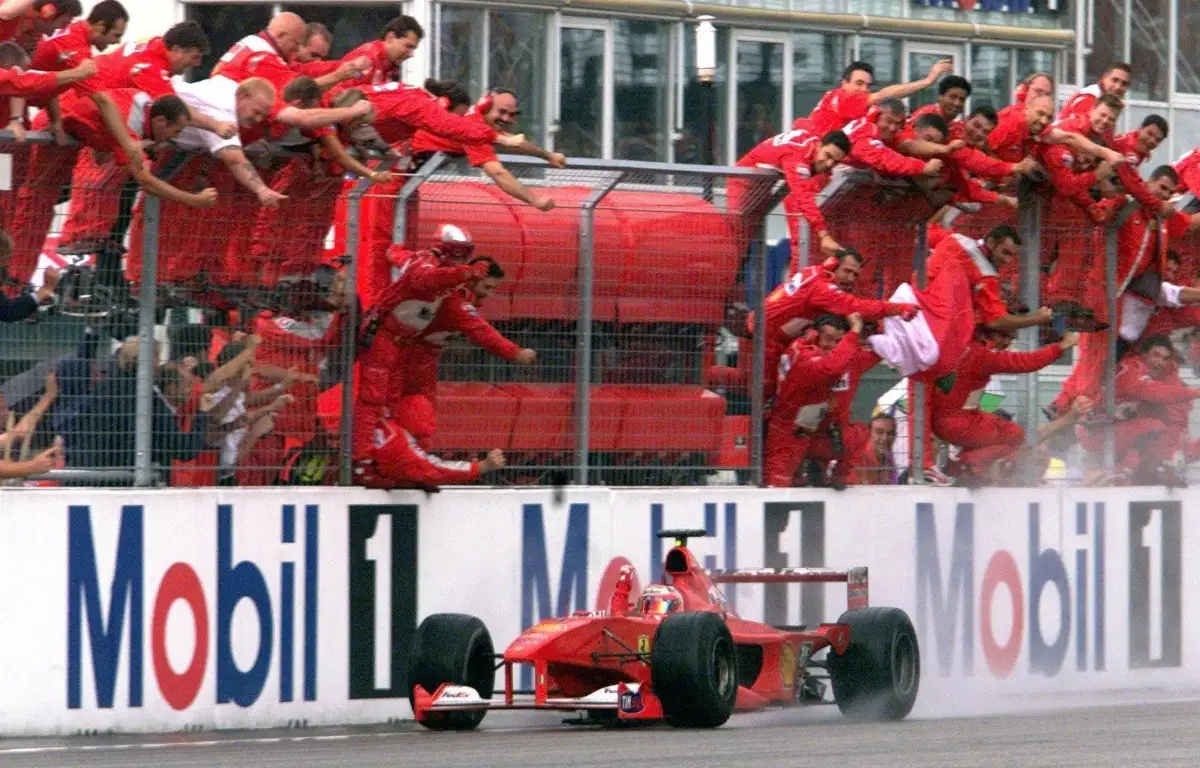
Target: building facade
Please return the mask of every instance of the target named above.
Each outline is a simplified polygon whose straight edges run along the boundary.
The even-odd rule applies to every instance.
[[[409,2],[263,2],[259,0],[125,0],[134,17],[130,37],[152,34],[184,18],[196,19],[206,26],[218,53],[283,9],[329,25],[335,36],[335,55],[376,34],[384,22],[402,10],[421,18],[430,33],[417,58],[407,66],[405,80],[419,82],[430,75],[462,81],[476,94],[491,85],[511,88],[522,96],[522,130],[539,142],[571,155],[638,160],[729,163],[757,141],[785,129],[796,115],[806,114],[824,91],[834,86],[841,66],[855,58],[874,63],[879,85],[921,77],[935,59],[948,57],[975,83],[974,103],[1009,104],[1014,84],[1031,71],[1044,70],[1057,74],[1063,95],[1097,78],[1111,60],[1130,60],[1135,68],[1125,124],[1138,123],[1146,114],[1161,113],[1172,123],[1172,135],[1154,160],[1171,160],[1196,145],[1200,121],[1200,4],[1190,0],[731,0],[727,4],[666,0],[559,0],[512,2],[416,0]],[[711,15],[717,28],[717,68],[712,83],[700,81],[696,69],[696,18]]]

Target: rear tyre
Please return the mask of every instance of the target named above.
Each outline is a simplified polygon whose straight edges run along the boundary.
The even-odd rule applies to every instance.
[[[653,691],[662,704],[666,721],[674,727],[715,728],[726,722],[734,709],[738,687],[736,648],[727,626],[719,615],[709,612],[687,612],[668,615],[658,627],[651,652],[650,665]]]
[[[461,614],[433,614],[424,619],[416,631],[411,652],[408,678],[410,687],[419,685],[432,694],[444,683],[473,687],[484,700],[492,698],[495,678],[494,649],[489,632],[481,620],[475,617]],[[432,713],[421,724],[432,730],[471,730],[478,726],[486,714],[485,710],[473,711]],[[414,699],[410,691],[410,703]]]
[[[911,621],[905,612],[897,608],[874,607],[844,612],[837,622],[850,625],[850,641],[845,653],[840,656],[830,649],[827,660],[835,700],[841,712],[852,719],[868,721],[889,721],[902,719],[910,713],[916,701],[920,679],[920,658],[918,641]]]

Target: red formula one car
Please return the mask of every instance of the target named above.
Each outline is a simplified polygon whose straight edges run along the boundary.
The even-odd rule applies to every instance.
[[[495,655],[489,632],[478,618],[457,614],[431,614],[418,627],[410,661],[411,702],[417,721],[434,730],[463,730],[477,727],[488,710],[555,710],[584,712],[581,722],[662,721],[681,727],[718,727],[734,712],[835,702],[844,714],[861,719],[890,720],[905,718],[915,703],[921,674],[918,640],[909,617],[897,608],[868,607],[868,575],[866,567],[841,571],[814,568],[744,570],[708,573],[686,547],[687,538],[706,535],[705,531],[663,531],[659,536],[676,540],[665,558],[663,584],[649,586],[631,603],[632,567],[622,570],[608,611],[580,611],[569,617],[541,621],[518,637],[501,655]],[[835,623],[809,627],[777,627],[738,618],[729,608],[716,583],[822,583],[847,582],[849,608]],[[535,685],[529,692],[514,689],[514,666],[532,665]],[[504,668],[504,694],[493,699],[496,670]],[[832,684],[833,702],[827,700],[825,679]]]

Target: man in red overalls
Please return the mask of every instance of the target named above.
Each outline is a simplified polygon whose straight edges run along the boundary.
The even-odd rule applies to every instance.
[[[932,432],[934,436],[963,449],[958,461],[964,470],[964,476],[975,481],[983,480],[992,464],[1013,458],[1025,442],[1025,431],[1017,424],[994,413],[965,407],[975,392],[985,389],[992,376],[1003,373],[1016,374],[1037,371],[1053,363],[1068,349],[1078,344],[1078,333],[1066,333],[1061,341],[1030,352],[1006,351],[1013,338],[1012,332],[998,332],[981,329],[958,367],[953,384],[948,391],[934,387],[932,401]],[[926,455],[931,455],[932,441],[927,443]]]
[[[432,490],[443,484],[465,484],[477,480],[480,476],[504,467],[506,462],[503,451],[494,448],[483,461],[447,461],[428,453],[425,447],[435,431],[435,410],[429,400],[419,395],[402,398],[393,409],[391,417],[378,422],[373,431],[371,440],[370,461],[358,464],[355,469],[355,480],[366,487],[383,488],[405,487]]]
[[[481,256],[470,260],[469,264],[483,263],[489,265],[486,277],[472,279],[462,288],[455,291],[443,301],[434,319],[411,347],[406,361],[404,377],[404,395],[422,395],[436,404],[438,370],[441,354],[451,338],[460,334],[500,359],[522,365],[532,365],[537,358],[534,349],[521,348],[498,332],[480,313],[476,307],[498,287],[506,273],[491,257]]]
[[[856,313],[851,313],[848,320],[828,314],[816,319],[817,340],[813,341],[807,338],[796,339],[779,362],[777,370],[767,369],[778,377],[778,392],[767,424],[764,453],[764,478],[767,485],[773,487],[790,487],[800,463],[806,456],[812,436],[823,421],[835,388],[845,379],[852,360],[858,350],[863,317]]]
[[[915,304],[896,303],[857,297],[850,292],[857,283],[865,259],[855,251],[844,249],[820,264],[811,266],[795,274],[789,282],[776,288],[764,301],[765,323],[765,360],[768,371],[773,370],[787,346],[795,339],[819,316],[826,314],[841,316],[859,312],[867,321],[898,315],[908,320],[915,317],[918,309]],[[767,376],[764,385],[766,398],[773,396],[776,380],[775,376]],[[747,316],[747,331],[752,334],[755,326],[754,313]]]
[[[364,333],[360,343],[367,348],[359,357],[361,381],[355,404],[353,453],[356,463],[373,461],[372,436],[379,424],[389,419],[389,409],[396,406],[405,391],[406,362],[412,347],[433,321],[442,303],[457,289],[464,286],[468,280],[485,278],[490,270],[487,263],[466,264],[472,248],[468,233],[454,225],[443,225],[437,248],[412,254],[398,266],[398,276],[385,290],[364,319]]]

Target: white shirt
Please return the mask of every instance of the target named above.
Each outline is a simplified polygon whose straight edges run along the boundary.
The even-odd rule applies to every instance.
[[[237,125],[236,94],[239,84],[228,78],[218,76],[190,84],[177,77],[173,82],[177,94],[188,106],[190,110],[210,117],[217,121]],[[182,131],[173,143],[182,149],[190,151],[204,151],[214,154],[226,148],[241,148],[240,136],[236,135],[229,139],[223,139],[215,133],[190,125]]]
[[[1182,307],[1181,294],[1183,287],[1163,281],[1160,285],[1160,291],[1156,302],[1152,303],[1143,297],[1127,292],[1121,295],[1121,319],[1119,331],[1120,337],[1127,342],[1135,342],[1141,337],[1157,307],[1178,308]]]

